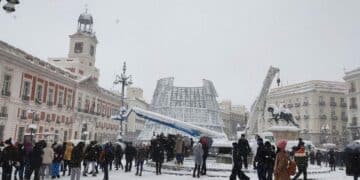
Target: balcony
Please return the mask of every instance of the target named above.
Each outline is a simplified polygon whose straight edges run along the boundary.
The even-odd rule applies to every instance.
[[[309,104],[309,102],[305,101],[304,103],[303,101],[303,106],[308,106]]]
[[[319,106],[325,106],[326,105],[325,101],[319,101]]]
[[[352,104],[352,106],[351,104],[349,108],[352,109],[357,109],[357,105],[356,104]]]
[[[296,107],[300,107],[301,104],[298,102],[296,103],[294,103],[295,108]]]
[[[355,88],[350,88],[349,91],[349,93],[353,93],[357,91],[356,90]]]
[[[46,118],[46,122],[50,123],[51,121],[51,119],[50,118]]]
[[[336,116],[331,116],[331,119],[334,120],[338,120],[338,117]]]
[[[63,108],[63,105],[62,104],[58,104],[57,107],[59,108]]]
[[[40,120],[39,116],[35,116],[34,119],[34,121],[39,121]]]
[[[1,114],[0,112],[0,117],[8,117],[8,114],[4,112],[2,112]]]
[[[335,102],[330,102],[330,106],[334,106],[333,107],[337,106],[337,103]]]
[[[347,103],[343,102],[340,104],[341,107],[346,108],[347,107]]]
[[[29,101],[30,99],[31,98],[27,95],[23,95],[22,98],[23,101]]]
[[[78,113],[79,112],[82,112],[81,108],[77,108]]]
[[[8,97],[12,94],[8,91],[2,90],[1,95],[4,96]]]
[[[20,118],[22,120],[24,120],[28,118],[24,115],[21,115]]]
[[[47,106],[52,107],[53,106],[53,102],[49,101],[47,102]]]
[[[68,105],[67,107],[66,105],[66,110],[71,110],[72,108],[72,107]]]
[[[99,112],[97,112],[96,115],[99,116],[102,114]]]
[[[42,104],[42,100],[38,98],[37,99],[36,97],[35,102],[37,105],[41,105]]]
[[[310,116],[308,115],[304,115],[304,119],[306,120],[310,118]]]
[[[327,118],[327,116],[325,115],[319,115],[319,118],[322,120],[326,120]]]
[[[347,122],[348,121],[348,117],[344,116],[342,116],[341,119],[342,121]]]
[[[293,104],[289,103],[288,105],[287,103],[287,108],[292,108],[293,106]]]
[[[350,122],[350,127],[357,127],[357,122],[352,122],[351,124]]]

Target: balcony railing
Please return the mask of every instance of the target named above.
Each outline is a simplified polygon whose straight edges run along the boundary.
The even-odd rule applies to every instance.
[[[349,108],[352,109],[357,109],[357,105],[356,104],[352,104],[352,106],[351,104]]]
[[[351,125],[349,126],[356,127],[357,127],[357,122],[353,122],[349,124]]]
[[[295,108],[296,107],[300,107],[301,104],[298,102],[296,103],[294,103]]]
[[[23,95],[22,98],[23,101],[29,101],[30,97],[27,95]]]
[[[46,118],[46,122],[50,123],[51,122],[51,118]]]
[[[356,89],[354,88],[350,88],[349,91],[349,93],[352,93],[356,91]]]
[[[51,106],[49,107],[53,106],[53,102],[49,101],[47,102],[47,106]]]
[[[8,97],[12,94],[8,91],[2,90],[2,94],[1,92],[2,96],[7,96]]]
[[[28,118],[24,115],[21,115],[20,118],[22,120],[24,120]]]
[[[322,120],[326,120],[327,118],[327,116],[325,115],[321,115],[318,117]]]
[[[336,116],[331,116],[331,119],[334,120],[338,120],[338,117]]]
[[[8,114],[3,112],[1,114],[0,112],[0,117],[8,117]]]
[[[319,101],[319,105],[321,106],[325,106],[326,105],[325,101]]]
[[[347,103],[343,102],[339,105],[342,107],[347,107]]]
[[[346,122],[348,119],[348,117],[344,116],[343,117],[342,115],[341,120]]]
[[[35,98],[35,103],[39,105],[42,104],[42,100],[38,98]]]
[[[303,101],[303,106],[308,106],[309,104],[309,102],[305,101],[304,103]]]
[[[63,104],[58,104],[57,107],[59,108],[63,108]]]
[[[330,106],[337,106],[337,103],[335,102],[330,102]]]

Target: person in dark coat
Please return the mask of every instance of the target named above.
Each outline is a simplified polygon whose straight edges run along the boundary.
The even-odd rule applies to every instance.
[[[19,143],[16,143],[15,146],[16,152],[15,159],[16,157],[15,163],[15,167],[16,169],[14,175],[14,179],[17,180],[17,176],[18,176],[20,180],[23,180],[24,174],[24,156],[25,154],[23,145]]]
[[[15,157],[16,153],[16,150],[11,141],[11,138],[5,141],[5,147],[1,153],[1,157],[0,161],[2,166],[3,171],[2,172],[2,180],[11,180],[12,172],[12,166],[13,166],[16,159]]]
[[[336,163],[335,153],[333,149],[332,148],[329,152],[329,163],[331,170],[331,171],[335,171]]]
[[[315,153],[312,149],[309,156],[310,160],[310,164],[313,165],[315,164]]]
[[[145,148],[144,145],[140,145],[140,146],[137,151],[137,154],[135,160],[136,158],[136,174],[134,175],[142,176],[143,167],[144,161],[146,158],[147,153]]]
[[[242,168],[242,159],[239,151],[239,147],[237,143],[233,143],[233,149],[232,153],[233,163],[232,171],[230,176],[230,180],[236,180],[237,175],[239,179],[242,180],[249,180],[250,178],[244,174],[245,173],[241,170]]]
[[[115,146],[115,167],[117,171],[119,167],[122,169],[124,169],[123,165],[121,161],[122,161],[123,153],[124,155],[121,145],[117,144]]]
[[[304,143],[301,143],[298,147],[296,151],[295,152],[294,157],[297,167],[298,171],[293,179],[294,180],[296,180],[302,173],[304,178],[304,180],[307,180],[307,175],[308,159],[307,155],[305,151]]]
[[[157,175],[161,174],[162,163],[164,162],[164,148],[160,138],[158,136],[156,140],[154,143],[152,158],[156,165],[156,173]]]
[[[266,175],[264,165],[265,167],[265,161],[264,154],[265,156],[264,149],[264,144],[262,138],[258,138],[257,141],[258,146],[255,157],[255,162],[254,162],[256,166],[258,178],[260,180],[265,180]]]
[[[109,180],[109,165],[112,161],[113,155],[113,151],[110,143],[106,143],[108,144],[105,144],[104,148],[100,154],[99,162],[103,168],[104,172],[104,176],[103,180]]]
[[[78,180],[80,179],[81,169],[81,163],[84,159],[84,153],[83,151],[85,144],[84,142],[79,142],[73,149],[72,151],[70,163],[71,173],[71,180]]]
[[[242,134],[241,137],[238,142],[240,156],[242,160],[242,162],[244,165],[245,169],[249,168],[248,167],[248,165],[247,158],[248,156],[251,151],[251,148],[250,148],[248,140],[246,139],[244,134]]]
[[[134,158],[136,155],[136,150],[132,145],[132,143],[128,143],[125,149],[125,157],[126,163],[125,168],[125,172],[131,172],[132,164],[132,162]]]
[[[316,158],[317,164],[319,166],[321,166],[321,162],[323,158],[323,156],[321,152],[319,151],[321,150],[317,150],[315,158]]]
[[[264,167],[265,179],[268,180],[272,180],[273,173],[274,169],[275,160],[276,156],[275,151],[275,147],[271,145],[271,143],[267,141],[266,141],[264,145],[264,156],[263,154],[264,162]]]
[[[30,180],[30,178],[33,172],[34,172],[34,180],[39,180],[40,178],[40,168],[42,164],[43,146],[43,144],[39,142],[37,143],[36,143],[32,150],[29,154],[29,169],[25,174],[25,178],[26,180]]]
[[[84,168],[83,175],[83,176],[87,176],[87,175],[88,172],[90,165],[92,169],[90,173],[91,174],[94,176],[96,176],[96,169],[95,165],[97,161],[99,156],[97,148],[97,142],[95,141],[91,141],[89,146],[86,148],[85,153],[85,159],[84,163],[86,163],[86,168]]]
[[[51,169],[52,177],[53,179],[57,177],[58,178],[60,178],[60,166],[62,159],[63,161],[64,150],[63,152],[63,147],[59,144],[55,144],[53,145],[54,155],[52,163],[52,171]]]
[[[207,171],[206,166],[206,161],[209,153],[209,149],[208,142],[202,142],[203,154],[203,160],[201,170],[201,175],[206,175],[206,169]]]

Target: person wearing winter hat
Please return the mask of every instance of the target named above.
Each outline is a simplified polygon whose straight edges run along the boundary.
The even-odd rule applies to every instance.
[[[289,161],[288,163],[288,160],[289,158],[285,150],[287,143],[287,141],[285,140],[279,140],[277,143],[278,150],[278,154],[277,152],[274,168],[274,172],[275,180],[290,180],[290,176],[287,169]]]

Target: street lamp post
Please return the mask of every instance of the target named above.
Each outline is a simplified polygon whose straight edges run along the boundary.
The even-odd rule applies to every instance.
[[[114,82],[115,85],[121,83],[121,110],[120,108],[121,117],[122,117],[126,110],[124,112],[125,107],[124,106],[124,96],[125,86],[128,86],[132,84],[132,76],[130,75],[126,75],[126,62],[124,62],[123,65],[123,73],[122,71],[121,75],[116,75],[116,78]],[[123,127],[123,119],[121,119],[120,122],[120,135],[122,135]]]

